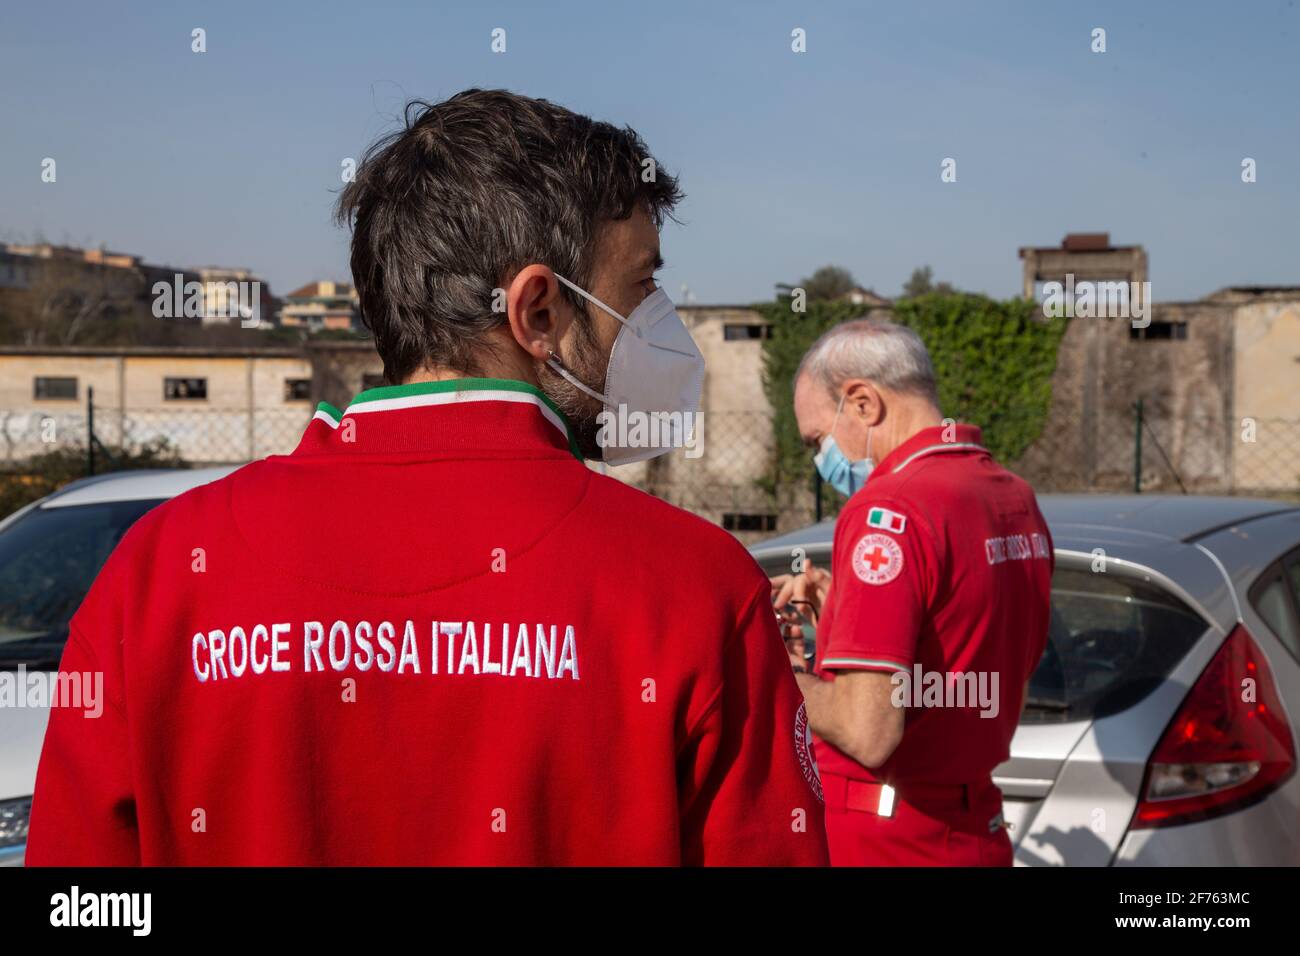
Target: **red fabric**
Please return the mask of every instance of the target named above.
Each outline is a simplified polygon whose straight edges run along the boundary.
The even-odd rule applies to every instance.
[[[954,676],[953,689],[963,688],[965,706],[913,706],[910,693],[902,741],[889,760],[872,772],[819,738],[815,745],[821,771],[861,780],[885,780],[904,791],[908,783],[981,783],[1006,758],[1018,722],[1025,684],[1045,649],[1050,613],[1050,581],[1054,564],[1049,533],[1028,484],[995,464],[979,445],[979,429],[967,425],[924,429],[881,461],[841,513],[836,524],[830,602],[818,626],[817,666],[820,676],[832,680],[840,670],[870,670],[908,675],[915,694],[915,664],[926,674]],[[888,524],[890,514],[904,518],[901,532],[872,525],[875,508],[875,525]],[[893,578],[871,582],[876,566],[893,568]],[[981,680],[986,702],[979,701]]]
[[[896,793],[891,816],[886,817],[867,809],[855,808],[853,786],[869,786],[834,774],[824,774],[827,828],[833,866],[1011,866],[1014,853],[1006,830],[1001,824],[1001,792],[989,781],[971,788],[966,801],[908,799]]]
[[[53,710],[38,773],[27,854],[29,864],[825,864],[822,808],[800,766],[796,725],[802,703],[771,611],[766,578],[740,545],[717,527],[582,465],[533,391],[513,382],[503,400],[486,400],[480,379],[445,404],[375,410],[354,403],[341,422],[314,420],[295,454],[260,461],[150,511],[124,537],[74,618],[63,669],[103,669],[109,705],[97,721],[65,708]],[[377,390],[398,397],[447,393],[445,386]],[[408,620],[419,665],[402,659]],[[434,621],[461,628],[434,646]],[[304,642],[319,621],[320,647]]]

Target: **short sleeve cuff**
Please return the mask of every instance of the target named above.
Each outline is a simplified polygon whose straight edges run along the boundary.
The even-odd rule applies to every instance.
[[[910,665],[876,656],[867,655],[834,653],[828,652],[820,664],[819,670],[864,670],[888,672],[896,672],[910,675],[911,671]]]

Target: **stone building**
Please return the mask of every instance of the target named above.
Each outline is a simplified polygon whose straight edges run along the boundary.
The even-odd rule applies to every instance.
[[[1040,301],[1042,285],[1046,282],[1063,280],[1068,275],[1079,281],[1098,282],[1118,281],[1142,283],[1148,281],[1148,263],[1146,253],[1142,246],[1112,246],[1108,233],[1075,233],[1067,235],[1059,247],[1022,247],[1018,252],[1022,262],[1022,297]]]
[[[1043,491],[1131,491],[1139,481],[1143,491],[1267,494],[1300,493],[1300,286],[1285,287],[1230,287],[1190,302],[1146,301],[1147,315],[1135,325],[1132,317],[1072,318],[1061,344],[1052,384],[1052,403],[1043,431],[1019,462],[1009,463]],[[762,387],[762,341],[768,330],[759,313],[745,306],[679,307],[706,359],[704,456],[692,462],[678,450],[651,464],[647,474],[631,479],[738,532],[789,526],[807,518],[812,495],[774,502],[762,484],[772,461],[771,410]],[[1104,234],[1070,234],[1059,247],[1021,249],[1025,293],[1041,301],[1044,284],[1073,276],[1073,282],[1149,283],[1147,252],[1139,245],[1117,246]],[[863,305],[872,317],[890,317],[885,304]],[[1140,452],[1137,405],[1142,407]]]
[[[238,324],[245,328],[270,327],[275,311],[275,304],[268,284],[248,269],[205,265],[197,270],[202,291],[203,306],[201,320],[204,325],[219,324],[223,325]]]
[[[1059,351],[1048,418],[1040,436],[1014,467],[1043,491],[1141,490],[1272,494],[1300,491],[1300,287],[1229,287],[1192,302],[1149,302],[1150,313],[1140,327],[1124,318],[1071,318]],[[54,421],[62,440],[85,441],[87,387],[95,387],[96,435],[107,445],[166,437],[191,463],[234,462],[292,450],[319,400],[343,408],[359,391],[384,384],[381,362],[370,341],[316,340],[301,346],[244,348],[116,348],[0,347],[0,464],[44,451],[42,426]],[[652,492],[750,540],[801,525],[812,519],[812,489],[786,489],[780,499],[767,483],[773,459],[772,410],[763,387],[763,344],[771,329],[760,313],[747,305],[681,305],[678,309],[706,359],[699,454],[679,449],[651,461],[610,470],[611,475]],[[1070,274],[1080,281],[1148,282],[1146,252],[1139,246],[1113,246],[1104,234],[1068,237],[1060,248],[1022,248],[1024,291],[1040,299],[1045,285]],[[20,294],[31,279],[32,255],[0,255],[0,293]],[[84,267],[124,277],[141,265],[86,263]],[[888,315],[888,300],[863,300],[864,313]],[[351,289],[306,290],[347,298]],[[1140,463],[1137,407],[1142,406]]]
[[[771,408],[762,385],[762,344],[769,332],[769,324],[757,311],[745,305],[679,306],[678,310],[705,359],[705,374],[702,398],[703,426],[698,455],[679,448],[644,465],[615,469],[611,473],[715,522],[744,538],[780,530],[781,508],[777,507],[763,481],[770,474],[774,451]]]
[[[8,465],[63,445],[85,446],[90,425],[89,404],[93,388],[94,436],[106,448],[140,446],[163,438],[186,461],[193,464],[237,463],[293,450],[312,412],[310,360],[296,348],[21,347],[0,345],[0,464]]]
[[[386,384],[383,377],[383,363],[370,340],[316,340],[306,343],[305,353],[312,370],[312,403],[326,402],[341,410],[361,391]]]
[[[1229,287],[1191,302],[1163,302],[1153,295],[1145,317],[1072,317],[1060,347],[1052,388],[1052,406],[1042,434],[1016,467],[1043,490],[1215,492],[1272,494],[1300,492],[1300,287]],[[1087,243],[1068,236],[1061,250],[1023,249],[1025,287],[1042,300],[1042,285],[1071,273],[1075,280],[1147,282],[1147,256],[1140,246],[1112,247],[1103,233]]]
[[[279,324],[286,326],[303,327],[313,330],[351,330],[358,326],[359,298],[353,286],[349,283],[326,281],[316,281],[308,284],[286,295],[278,317]]]

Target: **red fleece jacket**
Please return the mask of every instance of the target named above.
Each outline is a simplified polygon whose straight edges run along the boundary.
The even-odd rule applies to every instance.
[[[515,381],[466,380],[370,390],[341,413],[323,405],[294,454],[262,460],[151,510],[122,539],[73,620],[61,670],[103,672],[108,703],[97,720],[67,708],[52,712],[33,798],[28,864],[822,864],[827,860],[821,806],[801,705],[759,568],[733,538],[706,522],[592,470],[577,460],[563,418],[536,390]]]

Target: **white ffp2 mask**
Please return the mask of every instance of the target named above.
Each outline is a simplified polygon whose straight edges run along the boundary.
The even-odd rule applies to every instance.
[[[644,299],[627,318],[557,273],[555,277],[569,288],[618,320],[622,324],[609,356],[604,394],[594,391],[568,372],[557,360],[554,351],[546,364],[577,388],[601,402],[611,414],[636,413],[648,416],[658,413],[676,413],[673,423],[690,423],[699,410],[704,370],[704,359],[666,292],[660,287]],[[686,424],[680,431],[675,428],[671,440],[649,447],[604,444],[603,461],[615,466],[654,458],[687,443]]]

